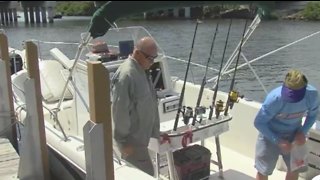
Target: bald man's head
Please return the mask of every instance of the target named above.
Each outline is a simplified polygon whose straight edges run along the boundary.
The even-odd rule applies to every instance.
[[[154,60],[157,56],[158,55],[157,50],[157,46],[154,40],[150,37],[144,37],[140,39],[136,44],[133,54],[134,60],[135,58],[144,69],[149,69],[150,67],[154,62]]]
[[[154,40],[150,37],[144,37],[142,38],[137,42],[136,47],[137,50],[140,50],[148,54],[149,55],[153,56],[157,55],[157,46]]]

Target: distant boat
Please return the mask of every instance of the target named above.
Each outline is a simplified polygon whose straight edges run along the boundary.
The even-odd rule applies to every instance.
[[[52,18],[57,19],[61,19],[62,17],[62,15],[61,14],[57,14]]]

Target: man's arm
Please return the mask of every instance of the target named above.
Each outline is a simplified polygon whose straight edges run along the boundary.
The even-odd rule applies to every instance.
[[[272,120],[277,113],[278,113],[282,106],[282,103],[276,99],[277,98],[269,94],[266,99],[256,117],[254,122],[254,126],[268,139],[273,142],[273,143],[278,144],[280,139],[279,138],[270,128],[268,123]]]
[[[305,136],[316,121],[319,108],[319,103],[318,92],[316,91],[314,91],[307,100],[309,102],[307,102],[310,106],[308,110],[308,113],[305,120],[304,125],[300,128],[300,132],[302,132]]]
[[[160,138],[160,123],[159,116],[160,115],[156,114],[156,117],[152,133],[151,137],[158,139]]]
[[[155,116],[155,120],[152,133],[151,137],[158,139],[160,138],[160,120],[158,108],[157,97],[156,92],[154,89],[153,93],[155,100],[156,103],[155,108],[156,109],[155,114],[156,112]]]
[[[112,112],[114,124],[114,138],[120,148],[121,148],[127,144],[127,138],[129,135],[131,124],[131,122],[129,114],[132,104],[131,98],[130,95],[130,90],[132,89],[130,86],[130,80],[128,76],[120,77],[119,81],[115,82],[114,86],[113,87],[113,104],[112,108],[113,114]]]
[[[152,132],[151,137],[158,139],[160,138],[160,120],[158,108],[158,101],[156,88],[155,90],[153,86],[152,78],[151,74],[148,72],[146,72],[147,74],[149,86],[151,90],[152,96],[154,100],[155,106],[155,112],[154,117],[155,115],[155,121],[154,123]]]

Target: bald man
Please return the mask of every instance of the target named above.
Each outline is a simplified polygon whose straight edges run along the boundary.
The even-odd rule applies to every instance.
[[[149,37],[145,37],[137,42],[132,55],[130,55],[118,69],[113,77],[112,82],[113,85],[112,90],[113,95],[112,98],[113,132],[115,143],[115,150],[117,154],[120,154],[123,159],[147,173],[153,176],[154,172],[153,166],[148,151],[148,145],[151,137],[160,139],[160,126],[157,101],[156,93],[152,85],[151,78],[147,71],[154,62],[154,60],[157,56],[157,46],[153,39]]]

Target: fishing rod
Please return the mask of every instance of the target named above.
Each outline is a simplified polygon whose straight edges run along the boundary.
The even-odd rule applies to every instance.
[[[232,19],[231,19],[229,24],[226,40],[224,48],[223,55],[221,61],[219,70],[218,77],[216,85],[214,89],[214,94],[212,104],[212,106],[210,106],[209,119],[210,121],[212,118],[213,113],[213,109],[215,106],[215,102],[217,95],[218,88],[221,75],[222,69],[223,64],[226,50],[228,42],[230,31],[232,23]],[[216,108],[216,113],[218,109]]]
[[[176,116],[173,130],[176,131],[177,129],[178,122],[179,118],[179,115],[181,111],[181,107],[184,96],[185,90],[186,80],[187,82],[187,77],[190,65],[193,49],[196,35],[198,26],[199,22],[200,24],[199,20],[197,20],[194,33],[192,42],[191,49],[189,56],[187,67],[186,73],[185,74],[183,86],[181,92],[179,101],[178,110]]]
[[[201,100],[203,93],[204,87],[206,83],[206,78],[209,64],[211,60],[212,54],[212,53],[214,46],[215,41],[218,30],[219,25],[219,21],[218,21],[216,26],[212,42],[209,57],[206,66],[205,73],[203,77],[199,93],[195,109],[192,125],[195,125],[196,119],[198,114],[203,114],[205,113],[205,109],[204,107],[200,107]],[[201,123],[201,118],[200,121]]]
[[[238,102],[239,94],[237,91],[233,90],[234,88],[236,74],[239,62],[241,52],[242,48],[242,44],[243,44],[248,21],[248,19],[246,19],[244,28],[241,41],[239,48],[239,49],[238,53],[235,67],[235,71],[234,71],[232,80],[230,86],[228,98],[226,103],[226,107],[224,113],[225,117],[226,115],[227,117],[229,108],[232,109],[235,102]],[[249,7],[249,12],[252,6],[252,2]],[[244,96],[240,97],[243,98],[243,97]]]

